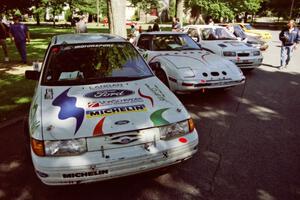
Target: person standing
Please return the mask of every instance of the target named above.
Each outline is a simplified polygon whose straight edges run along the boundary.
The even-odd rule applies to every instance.
[[[4,54],[4,61],[7,62],[9,61],[8,52],[7,46],[6,43],[6,38],[8,34],[8,27],[3,23],[2,22],[2,17],[0,17],[0,44],[2,47]]]
[[[20,16],[14,16],[13,19],[14,23],[10,25],[10,34],[11,40],[15,42],[15,45],[21,56],[22,61],[25,65],[27,62],[26,43],[26,40],[29,44],[30,42],[30,35],[27,26],[24,24],[20,23]]]
[[[179,18],[173,18],[172,31],[179,32],[181,28],[181,26]]]
[[[153,26],[152,32],[153,31],[160,31],[160,30],[159,26],[157,22],[155,22]]]
[[[279,38],[282,43],[281,50],[281,55],[280,68],[284,67],[286,68],[289,63],[291,59],[292,52],[296,49],[298,44],[300,41],[300,32],[298,28],[296,28],[294,20],[289,20],[287,27],[282,30],[279,35]]]
[[[87,32],[87,27],[84,16],[81,16],[79,21],[76,23],[76,27],[75,32],[78,33],[87,33],[88,31]]]

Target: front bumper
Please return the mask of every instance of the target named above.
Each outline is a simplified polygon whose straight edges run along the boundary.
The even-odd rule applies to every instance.
[[[228,59],[237,65],[239,67],[244,69],[247,68],[255,68],[259,67],[262,63],[263,59],[262,57],[256,58],[252,58],[242,57],[241,59],[241,56],[238,60],[238,58],[232,59]]]
[[[196,153],[198,144],[198,135],[196,129],[193,132],[178,138],[175,138],[171,140],[160,140],[150,143],[142,144],[120,148],[89,152],[78,156],[60,157],[39,157],[32,153],[33,164],[37,174],[41,181],[47,185],[67,185],[101,181],[126,176],[144,172],[157,169],[178,163],[189,158]],[[184,143],[179,139],[181,138],[185,138]]]
[[[233,80],[210,80],[204,83],[195,82],[193,81],[183,81],[179,80],[177,83],[177,86],[176,91],[179,92],[187,92],[198,91],[202,89],[209,89],[224,88],[236,86],[244,83],[245,81],[245,77],[243,76],[242,75],[241,79]],[[182,84],[184,83],[188,83],[193,84],[189,86]]]

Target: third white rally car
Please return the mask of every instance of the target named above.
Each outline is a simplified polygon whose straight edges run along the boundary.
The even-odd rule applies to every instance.
[[[233,63],[221,57],[203,49],[185,33],[173,32],[146,32],[140,34],[134,43],[137,48],[147,61],[158,77],[163,82],[174,92],[182,92],[197,91],[206,88],[223,88],[243,84],[245,80],[245,77],[240,69]]]
[[[201,44],[204,48],[208,49],[214,53],[219,55],[231,61],[241,68],[245,68],[252,69],[259,67],[262,63],[263,57],[260,50],[256,48],[251,45],[238,40],[235,36],[224,27],[219,26],[207,25],[189,25],[184,28],[184,32],[188,33],[193,39]]]
[[[48,47],[44,61],[40,70],[28,70],[25,75],[29,79],[38,80],[28,119],[25,124],[26,137],[30,142],[30,151],[35,171],[42,182],[48,185],[61,185],[85,183],[115,178],[148,171],[178,163],[189,158],[197,151],[198,143],[198,135],[191,117],[183,105],[176,97],[153,73],[144,60],[132,45],[124,39],[118,36],[102,34],[68,34],[54,37]]]

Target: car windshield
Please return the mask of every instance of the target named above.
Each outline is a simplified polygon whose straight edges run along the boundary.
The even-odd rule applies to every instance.
[[[239,37],[243,39],[247,38],[247,37],[243,30],[240,26],[235,26],[237,25],[233,26],[234,30],[234,35],[237,37]]]
[[[246,24],[244,25],[247,30],[251,30],[254,29],[250,24]]]
[[[87,84],[105,82],[124,81],[142,79],[153,75],[151,71],[138,53],[130,43],[98,43],[96,44],[85,44],[71,45],[53,46],[50,50],[49,56],[43,76],[43,84],[48,85],[70,85]]]
[[[183,34],[170,34],[168,35],[157,35],[153,37],[153,48],[151,48],[155,51],[169,51],[188,50],[200,50],[200,48],[194,40],[187,35]]]
[[[201,31],[202,33],[202,39],[205,40],[236,40],[235,36],[226,29],[226,28],[221,27],[219,28],[206,28]]]

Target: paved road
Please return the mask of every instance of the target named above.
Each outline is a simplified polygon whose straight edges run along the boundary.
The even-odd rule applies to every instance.
[[[200,136],[200,150],[192,159],[185,163],[172,168],[167,171],[154,173],[87,185],[49,188],[41,184],[34,174],[31,166],[23,160],[22,137],[22,123],[18,123],[4,129],[0,130],[0,199],[36,199],[40,200],[49,199],[143,199],[190,199],[267,200],[293,200],[300,199],[300,83],[300,50],[296,51],[294,57],[287,70],[278,70],[279,58],[279,43],[277,39],[278,32],[273,32],[275,41],[270,41],[270,48],[264,54],[264,66],[251,72],[246,73],[247,79],[245,84],[225,92],[213,91],[202,94],[185,95],[180,98],[195,119]]]

